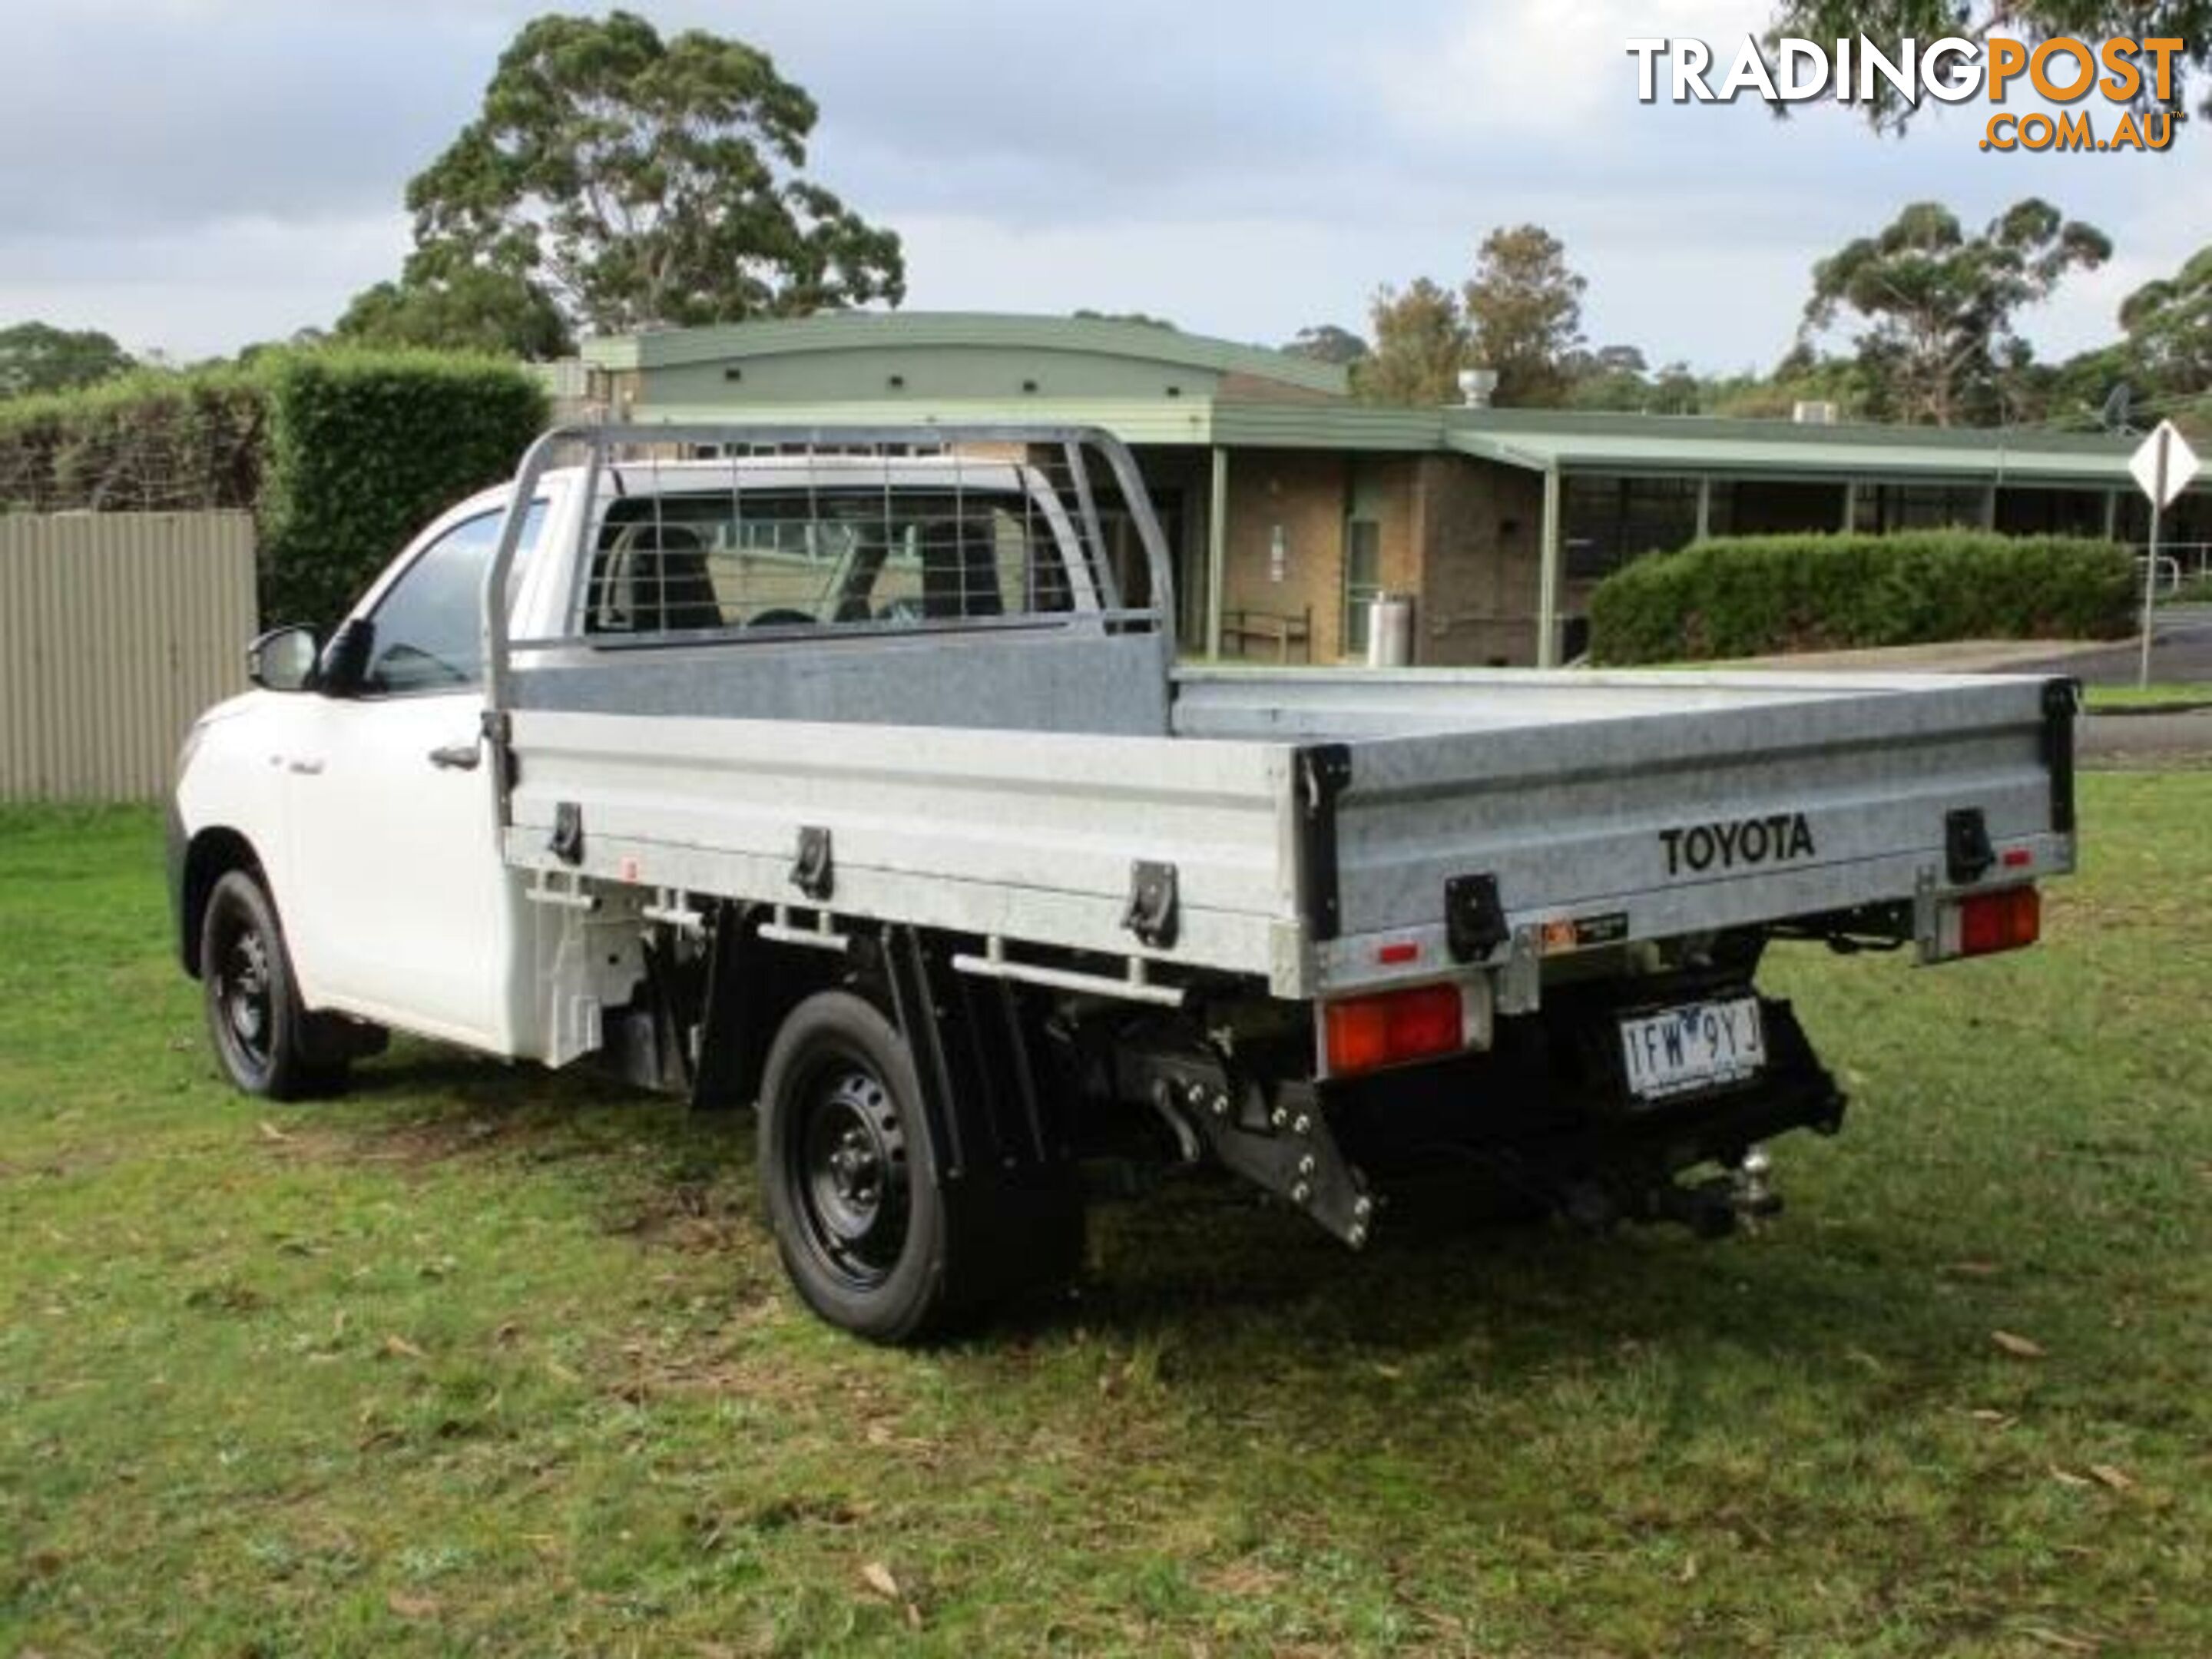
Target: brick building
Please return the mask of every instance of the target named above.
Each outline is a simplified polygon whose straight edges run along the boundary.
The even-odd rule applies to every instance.
[[[2126,471],[2129,440],[2036,431],[1954,431],[1503,409],[1380,409],[1352,403],[1342,369],[1276,352],[1127,321],[977,314],[851,313],[599,339],[584,347],[583,405],[635,419],[746,419],[813,424],[901,422],[1035,422],[1101,426],[1135,451],[1171,547],[1179,638],[1192,653],[1341,660],[1364,650],[1369,599],[1385,590],[1414,596],[1416,660],[1432,665],[1534,662],[1573,654],[1588,595],[1598,579],[1629,557],[1684,545],[1701,534],[1962,524],[2143,538],[2146,506]],[[2171,541],[2212,544],[2212,492],[2200,486],[2168,521]]]

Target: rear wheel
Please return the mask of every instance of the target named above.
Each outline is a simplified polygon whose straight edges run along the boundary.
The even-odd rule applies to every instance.
[[[246,871],[233,871],[219,879],[210,895],[201,929],[201,975],[208,1024],[217,1056],[232,1083],[245,1093],[291,1101],[331,1091],[343,1082],[345,1064],[310,1054],[308,1018],[301,1006],[276,912],[264,887]]]
[[[876,1007],[850,993],[829,990],[807,998],[787,1016],[767,1058],[761,1093],[760,1166],[765,1206],[787,1273],[802,1297],[828,1322],[870,1340],[896,1343],[925,1336],[939,1325],[950,1307],[945,1213],[921,1104],[921,1088],[906,1042]]]

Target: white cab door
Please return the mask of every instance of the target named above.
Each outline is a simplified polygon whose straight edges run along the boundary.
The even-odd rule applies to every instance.
[[[292,892],[284,920],[307,1002],[501,1054],[514,1052],[513,997],[520,904],[496,843],[493,781],[480,737],[482,700],[478,617],[482,580],[501,526],[496,511],[465,519],[429,537],[378,597],[368,614],[375,629],[362,688],[356,695],[319,697],[300,726],[289,775]],[[533,513],[525,546],[543,514]]]

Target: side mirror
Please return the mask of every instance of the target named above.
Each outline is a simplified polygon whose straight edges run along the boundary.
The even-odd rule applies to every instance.
[[[253,641],[246,651],[246,672],[251,683],[258,687],[274,691],[293,692],[306,690],[313,681],[318,659],[318,641],[313,627],[295,624],[268,630]]]
[[[374,624],[368,619],[356,617],[341,623],[323,650],[315,681],[318,689],[333,696],[349,696],[359,692],[367,677],[374,647]]]

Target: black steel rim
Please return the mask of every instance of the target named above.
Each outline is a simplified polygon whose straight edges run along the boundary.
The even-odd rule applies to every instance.
[[[226,1040],[243,1061],[255,1072],[266,1069],[271,1059],[275,1017],[273,977],[269,942],[250,919],[230,910],[220,919],[213,991],[216,1008]]]
[[[827,1058],[810,1073],[797,1096],[801,1115],[787,1146],[787,1169],[805,1243],[819,1264],[848,1289],[864,1291],[878,1288],[890,1277],[904,1251],[912,1215],[907,1146],[896,1103],[880,1079],[858,1060],[841,1054]]]

